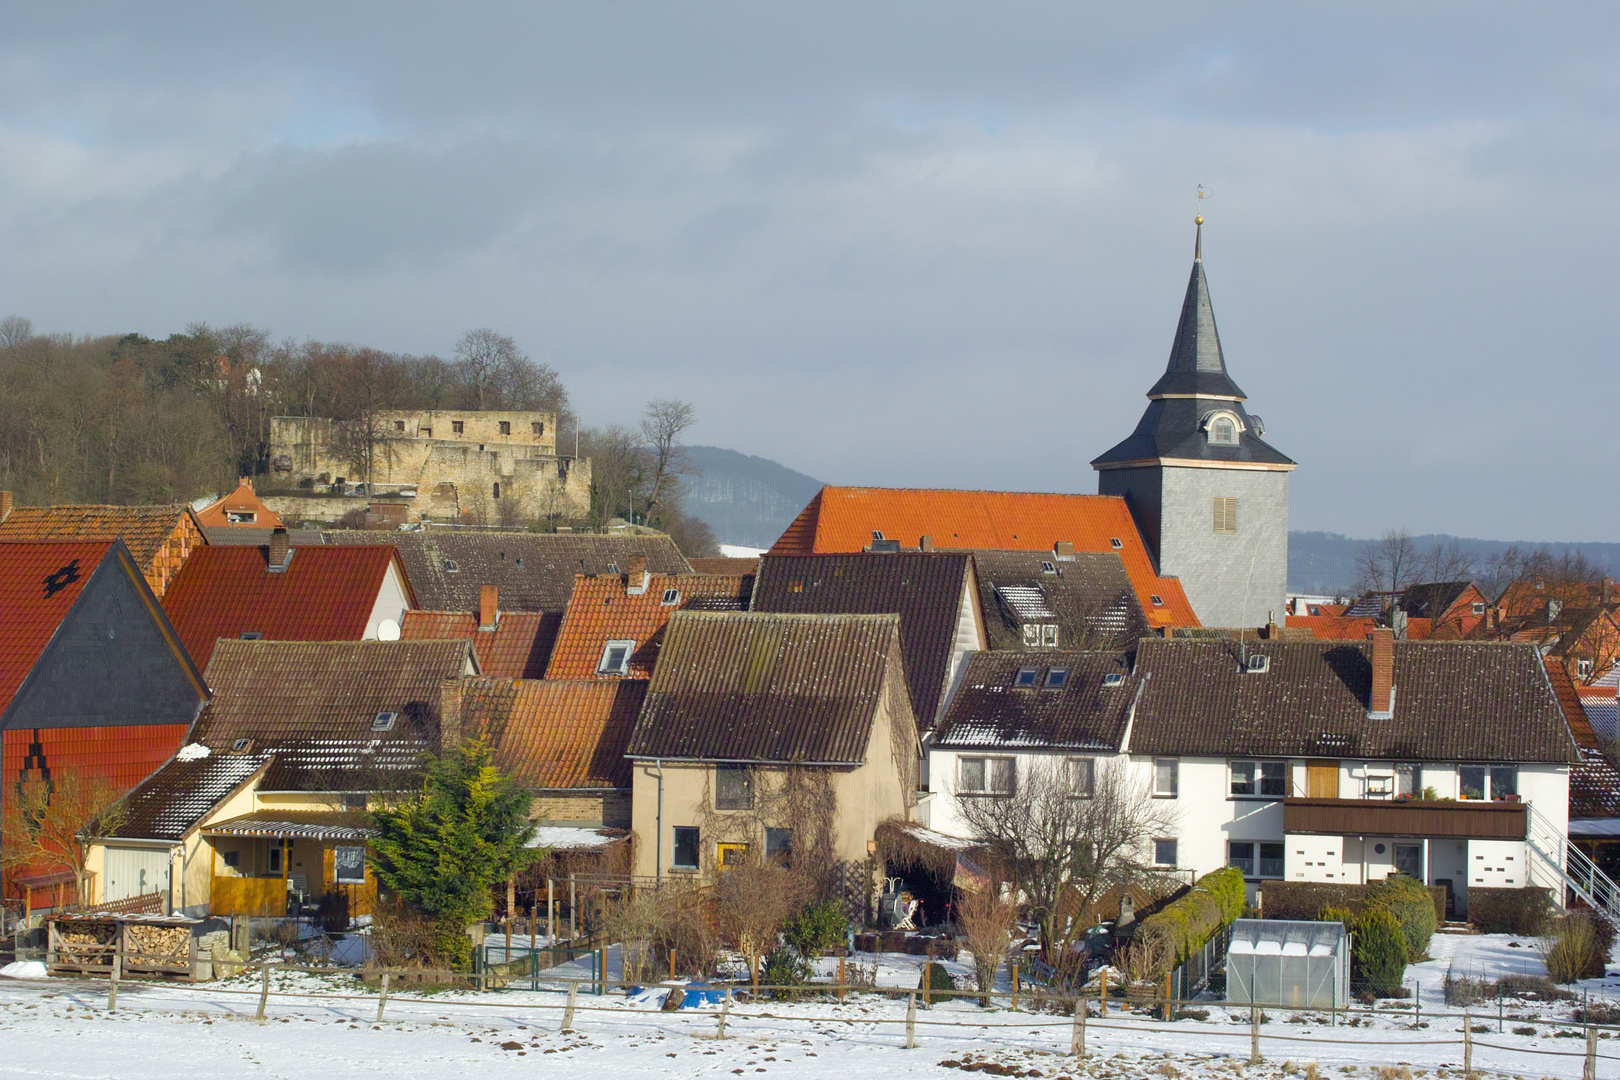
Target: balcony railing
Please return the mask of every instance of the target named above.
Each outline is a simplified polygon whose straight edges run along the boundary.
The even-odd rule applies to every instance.
[[[1288,798],[1284,802],[1284,832],[1290,834],[1352,835],[1392,837],[1522,840],[1528,836],[1528,805],[1517,802],[1323,799],[1319,798]]]

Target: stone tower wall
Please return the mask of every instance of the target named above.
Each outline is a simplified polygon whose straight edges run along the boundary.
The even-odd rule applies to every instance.
[[[1259,627],[1270,619],[1282,623],[1287,583],[1288,535],[1288,472],[1165,466],[1163,472],[1159,557],[1161,573],[1179,578],[1202,624],[1214,627]],[[1214,529],[1214,498],[1237,498],[1237,532],[1217,533]]]

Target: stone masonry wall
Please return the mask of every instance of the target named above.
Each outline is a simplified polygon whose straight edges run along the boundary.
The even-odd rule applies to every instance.
[[[1288,519],[1288,472],[1185,467],[1163,468],[1159,562],[1161,574],[1178,576],[1202,625],[1213,627],[1257,627],[1271,620],[1282,623],[1287,583]],[[1237,498],[1237,532],[1228,534],[1214,532],[1213,501],[1217,497]]]

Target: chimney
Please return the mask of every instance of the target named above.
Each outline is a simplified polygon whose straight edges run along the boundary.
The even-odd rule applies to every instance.
[[[919,541],[919,551],[924,552],[930,552],[934,550],[933,540],[931,536],[922,536]]]
[[[1394,630],[1389,628],[1376,628],[1368,635],[1371,645],[1372,680],[1367,715],[1369,719],[1392,719],[1396,690],[1393,680]]]
[[[0,522],[3,522],[9,515],[13,506],[13,493],[10,491],[0,491]]]
[[[494,631],[497,627],[499,619],[498,598],[498,587],[493,584],[483,584],[481,588],[479,606],[479,629],[483,631]]]
[[[627,562],[627,595],[640,595],[646,592],[650,579],[650,575],[647,569],[647,561],[644,555],[631,555]]]
[[[267,569],[274,571],[285,570],[290,557],[290,541],[286,527],[276,527],[272,531],[267,551]]]
[[[1075,547],[1073,541],[1057,541],[1054,545],[1054,554],[1057,559],[1066,560],[1073,560],[1075,557]]]
[[[460,678],[448,678],[441,681],[440,702],[440,749],[444,750],[458,745],[462,735],[462,682]]]

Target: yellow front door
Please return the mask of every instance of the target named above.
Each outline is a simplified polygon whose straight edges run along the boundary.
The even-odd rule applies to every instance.
[[[1309,797],[1335,799],[1339,798],[1339,762],[1335,760],[1308,760],[1307,765],[1307,789]]]
[[[717,862],[720,870],[726,870],[745,865],[747,860],[748,845],[744,843],[722,843],[717,846]]]

